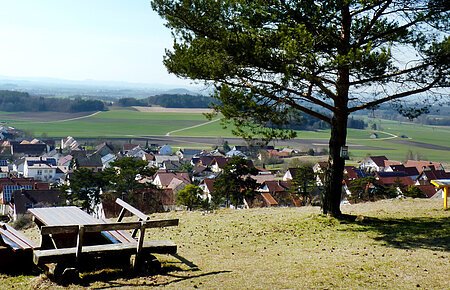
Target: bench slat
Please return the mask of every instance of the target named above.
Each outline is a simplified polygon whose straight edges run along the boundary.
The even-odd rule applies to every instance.
[[[104,231],[106,232],[102,232],[102,234],[106,235],[109,240],[114,239],[118,242],[121,243],[125,243],[134,242],[135,240],[128,232],[124,231]]]
[[[141,222],[118,222],[112,223],[91,224],[83,225],[86,232],[98,232],[105,231],[124,230],[139,229],[141,226]],[[41,235],[58,234],[63,234],[72,233],[77,234],[79,229],[78,225],[62,225],[57,226],[41,226]],[[180,223],[178,219],[171,219],[169,220],[158,220],[146,221],[145,228],[152,228],[172,226],[176,226]]]
[[[121,199],[117,197],[116,202],[117,204],[121,206],[125,209],[127,210],[131,213],[135,215],[142,220],[148,220],[149,218],[149,216],[148,216],[136,208],[127,203]],[[120,218],[120,215],[119,216]]]
[[[76,246],[71,248],[66,248],[46,250],[35,250],[33,254],[33,260],[36,265],[40,264],[55,263],[68,260],[66,259],[75,259],[77,250]],[[136,243],[123,243],[121,244],[111,244],[87,246],[82,246],[82,255],[96,255],[94,256],[110,255],[116,253],[132,255],[132,254],[136,254]],[[177,251],[177,247],[174,242],[165,240],[155,240],[153,241],[144,242],[142,252],[144,253],[175,254]]]
[[[9,241],[13,243],[8,245],[10,246],[15,250],[23,249],[24,250],[28,249],[32,249],[36,247],[36,245],[21,233],[17,231],[13,228],[10,226],[6,224],[1,224],[0,229],[0,235],[4,236],[4,242],[6,243]]]

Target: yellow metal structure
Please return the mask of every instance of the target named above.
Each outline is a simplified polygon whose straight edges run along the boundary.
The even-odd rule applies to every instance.
[[[447,209],[448,207],[448,196],[450,185],[450,179],[440,179],[436,180],[431,180],[431,183],[435,186],[440,189],[443,189],[443,195],[444,205],[444,209]]]

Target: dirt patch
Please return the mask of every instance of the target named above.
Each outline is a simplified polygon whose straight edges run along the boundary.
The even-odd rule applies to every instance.
[[[175,108],[155,107],[157,106],[151,107],[144,107],[134,106],[133,108],[140,112],[146,112],[150,113],[154,112],[161,113],[167,112],[168,113],[210,113],[214,110],[210,109],[194,108]]]
[[[73,113],[51,112],[19,112],[21,113],[16,113],[0,116],[8,120],[27,121],[33,121],[46,122],[57,121],[75,118],[84,117],[92,114],[95,112],[85,112]]]

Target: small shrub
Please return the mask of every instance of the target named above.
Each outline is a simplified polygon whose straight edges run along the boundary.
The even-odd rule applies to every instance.
[[[18,230],[29,228],[33,226],[33,225],[32,221],[30,217],[23,215],[21,215],[13,222],[12,227]]]

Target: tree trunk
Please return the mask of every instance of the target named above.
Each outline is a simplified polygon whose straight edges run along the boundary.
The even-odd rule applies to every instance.
[[[337,217],[341,216],[340,206],[342,191],[343,174],[345,163],[345,159],[341,157],[341,149],[346,143],[348,114],[348,102],[350,83],[350,68],[348,63],[343,62],[338,69],[336,88],[337,95],[334,101],[334,105],[336,109],[331,120],[331,135],[329,143],[329,155],[328,166],[325,172],[325,192],[323,202],[323,213]],[[338,54],[346,57],[351,49],[350,42],[351,15],[348,3],[342,6],[341,12],[342,16],[341,21],[341,29],[340,44],[338,47]]]
[[[331,124],[331,135],[329,143],[329,155],[328,166],[325,171],[325,190],[323,202],[323,213],[338,217],[341,215],[340,207],[342,188],[343,174],[345,163],[345,159],[340,156],[342,146],[346,145],[347,123],[348,115],[344,114],[333,116]]]

